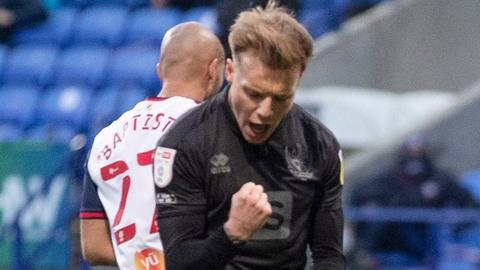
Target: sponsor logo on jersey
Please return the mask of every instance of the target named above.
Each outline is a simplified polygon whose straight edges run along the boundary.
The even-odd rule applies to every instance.
[[[135,223],[130,224],[114,232],[115,239],[117,243],[117,245],[120,245],[124,243],[129,241],[129,240],[133,239],[136,234],[136,227]]]
[[[164,270],[165,268],[165,262],[163,253],[161,251],[151,248],[147,248],[140,251],[136,251],[134,256],[135,268],[137,270]]]
[[[175,195],[174,194],[166,193],[157,193],[156,196],[156,203],[159,204],[173,204],[177,203],[177,200]]]
[[[313,170],[311,165],[308,161],[308,152],[300,145],[298,144],[294,147],[285,147],[285,156],[289,170],[295,177],[299,178],[304,181],[313,179],[314,177]]]
[[[171,181],[173,174],[173,166],[176,153],[176,150],[174,149],[162,147],[157,147],[155,151],[154,158],[154,168],[153,172],[154,176],[154,182],[158,187],[163,188],[167,186]]]
[[[282,239],[286,239],[290,236],[291,230],[291,224],[293,204],[293,195],[291,191],[267,191],[268,199],[272,209],[272,215],[268,219],[264,226],[258,231],[253,234],[251,240],[265,240]]]
[[[128,165],[123,161],[116,161],[101,168],[100,170],[101,176],[103,181],[107,181],[112,179],[128,170]]]
[[[214,166],[210,168],[210,172],[215,175],[216,174],[227,173],[231,172],[231,168],[228,164],[229,159],[226,155],[222,153],[218,153],[211,157],[209,161]]]

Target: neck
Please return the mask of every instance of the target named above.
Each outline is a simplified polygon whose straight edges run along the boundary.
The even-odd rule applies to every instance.
[[[198,102],[203,101],[205,97],[205,93],[204,88],[195,82],[188,82],[188,83],[176,81],[164,81],[162,87],[159,97],[167,97],[165,98],[176,96],[180,96],[192,99]]]

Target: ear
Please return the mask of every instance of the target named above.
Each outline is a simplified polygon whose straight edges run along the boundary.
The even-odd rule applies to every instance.
[[[209,80],[216,80],[217,74],[217,69],[219,62],[218,58],[216,58],[209,64],[208,68],[208,72]]]
[[[157,76],[159,79],[159,80],[163,81],[163,77],[160,63],[157,63],[156,66],[156,72]]]
[[[234,71],[234,64],[231,58],[228,58],[226,61],[225,71],[225,75],[226,79],[229,83],[232,83],[233,79]]]
[[[208,66],[207,74],[207,78],[206,82],[207,86],[206,85],[207,96],[211,95],[209,93],[213,91],[213,88],[214,90],[216,86],[215,85],[218,78],[217,67],[219,63],[219,61],[216,57],[214,60],[212,60]]]

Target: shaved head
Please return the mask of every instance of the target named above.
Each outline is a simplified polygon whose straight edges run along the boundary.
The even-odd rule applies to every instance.
[[[192,80],[202,76],[207,73],[206,67],[212,60],[217,59],[222,62],[225,60],[224,51],[219,39],[209,30],[198,23],[194,22],[185,22],[177,25],[170,29],[165,35],[162,42],[160,59],[160,63],[162,72],[161,76],[163,80]]]

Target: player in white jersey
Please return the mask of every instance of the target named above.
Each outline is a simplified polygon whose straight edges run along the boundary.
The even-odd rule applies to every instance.
[[[163,82],[163,87],[158,97],[152,97],[140,102],[132,109],[126,112],[96,136],[88,158],[84,182],[84,190],[80,215],[81,239],[83,256],[90,265],[118,265],[120,269],[140,269],[159,270],[164,269],[164,261],[163,250],[158,229],[156,225],[154,186],[152,176],[152,154],[158,140],[174,123],[180,116],[200,102],[218,91],[223,81],[224,57],[223,47],[217,37],[211,32],[197,23],[190,22],[177,25],[169,30],[162,41],[161,54],[156,73]]]

